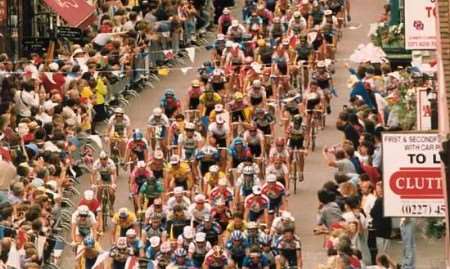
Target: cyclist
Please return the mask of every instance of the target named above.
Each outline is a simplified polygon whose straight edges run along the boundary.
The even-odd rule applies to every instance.
[[[218,165],[220,158],[219,152],[215,144],[215,139],[211,137],[208,140],[209,143],[207,143],[197,150],[195,156],[195,160],[193,166],[195,176],[199,179],[203,178],[208,171],[210,167],[214,165]]]
[[[187,210],[189,207],[191,203],[190,199],[186,196],[183,187],[175,187],[173,191],[173,196],[168,199],[167,204],[169,210],[173,210],[175,206],[182,206],[180,207],[184,210]]]
[[[142,186],[147,180],[148,178],[153,177],[151,170],[148,169],[145,162],[143,161],[138,161],[137,165],[131,173],[131,174],[129,178],[129,189],[131,194],[132,194],[135,211],[137,212],[139,207],[138,208],[139,201],[138,197],[139,191]]]
[[[283,163],[282,159],[277,156],[273,158],[266,168],[266,173],[264,174],[274,174],[276,177],[277,181],[281,183],[285,188],[285,189],[289,190],[290,185],[288,179],[289,171],[288,167],[286,163]]]
[[[203,264],[202,269],[223,269],[227,268],[229,263],[228,261],[228,257],[224,252],[221,246],[216,245],[206,254],[204,263]]]
[[[152,172],[154,177],[160,180],[162,180],[164,177],[164,167],[165,163],[163,151],[157,150],[153,152],[153,157],[148,164],[148,166]]]
[[[283,231],[287,228],[293,227],[295,224],[295,220],[290,212],[286,211],[282,211],[280,216],[275,218],[271,226],[270,233],[273,237],[275,239],[277,239],[281,237],[283,233]]]
[[[254,185],[252,188],[252,193],[245,197],[244,205],[245,207],[244,215],[244,219],[251,221],[258,221],[262,216],[266,224],[268,221],[268,211],[270,200],[266,195],[262,194],[261,187],[258,185]]]
[[[97,222],[95,216],[89,209],[86,205],[80,205],[77,209],[72,215],[71,222],[71,232],[72,244],[77,244],[81,242],[85,238],[89,236],[96,236],[96,230]]]
[[[161,216],[160,216],[156,214],[150,218],[149,224],[144,227],[142,231],[142,241],[147,243],[145,244],[149,245],[148,244],[152,245],[153,251],[147,249],[147,253],[151,253],[155,254],[157,253],[154,253],[156,246],[154,245],[159,245],[160,242],[165,240],[167,237],[167,233],[165,227],[162,226]],[[159,239],[158,244],[155,244],[155,237]]]
[[[121,269],[125,268],[125,265],[127,260],[130,255],[130,250],[129,250],[126,237],[119,237],[116,242],[114,239],[114,245],[109,252],[109,255],[111,259],[111,264],[110,268],[115,269]]]
[[[132,138],[128,141],[124,160],[127,164],[127,162],[132,162],[132,164],[137,160],[138,161],[143,161],[147,162],[148,160],[148,144],[145,138],[144,139],[144,134],[138,129],[134,129],[133,131]],[[134,165],[131,165],[130,166],[132,172]]]
[[[280,158],[281,161],[286,164],[289,164],[289,153],[287,148],[286,145],[285,139],[281,137],[278,137],[275,141],[275,146],[271,147],[269,154],[270,159],[273,160],[274,160],[275,157]]]
[[[307,27],[307,22],[305,19],[302,15],[300,11],[296,11],[293,13],[293,17],[289,20],[288,27],[288,35],[296,34],[304,31]]]
[[[207,203],[206,198],[204,194],[196,194],[194,198],[194,203],[189,206],[188,210],[190,217],[191,215],[191,220],[194,226],[194,227],[201,223],[202,222],[205,215],[209,215],[211,210],[211,206]]]
[[[252,85],[252,86],[247,89],[247,92],[250,100],[249,101],[250,104],[255,107],[266,103],[266,92],[259,79],[253,80]]]
[[[243,160],[238,166],[236,170],[237,174],[237,175],[241,175],[243,172],[244,168],[248,166],[253,168],[254,172],[256,175],[260,175],[261,173],[258,163],[254,162],[252,153],[249,151],[247,151],[246,154],[245,158]]]
[[[117,142],[118,144],[119,155],[122,157],[124,156],[126,147],[126,140],[128,136],[131,132],[130,125],[130,120],[128,116],[124,112],[122,108],[119,107],[114,109],[114,113],[108,121],[107,130],[108,139],[106,139],[107,147],[110,149],[113,144]]]
[[[300,113],[301,109],[301,100],[302,102],[301,95],[295,90],[291,90],[287,92],[287,98],[286,98],[282,100],[283,104],[283,109],[284,117],[283,121],[284,121],[285,130],[287,131],[289,124],[291,118]]]
[[[212,110],[214,110],[215,105],[221,103],[222,99],[220,95],[214,91],[212,87],[209,86],[205,88],[205,89],[201,96],[199,97],[200,103],[200,107],[201,115],[205,117],[209,116]]]
[[[262,254],[268,259],[269,263],[269,268],[271,269],[275,269],[275,253],[272,248],[272,238],[270,235],[263,233],[260,236],[259,241],[261,249]]]
[[[254,246],[250,248],[248,255],[245,256],[242,266],[242,269],[269,269],[270,263],[269,259],[266,256],[262,255],[260,248],[258,246]]]
[[[214,110],[210,113],[209,118],[209,122],[215,122],[218,116],[222,117],[224,119],[226,124],[229,125],[230,122],[229,117],[229,112],[226,110],[225,110],[223,105],[221,104],[216,104]]]
[[[178,138],[181,133],[183,133],[186,123],[184,114],[176,114],[174,118],[175,119],[170,125],[168,136],[168,140],[171,146],[177,146],[178,144]]]
[[[177,237],[177,248],[183,248],[186,250],[188,250],[190,244],[194,241],[194,237],[195,231],[193,227],[191,226],[187,226],[183,228],[183,233]]]
[[[259,238],[261,233],[264,233],[259,230],[259,224],[253,221],[251,221],[247,223],[247,229],[245,232],[245,236],[247,240],[248,245],[251,247],[258,246],[259,244]]]
[[[243,233],[239,230],[234,230],[231,234],[229,239],[226,243],[226,248],[229,253],[230,258],[233,265],[232,268],[236,267],[241,268],[245,257],[246,255],[247,247],[248,249],[246,238],[245,238]]]
[[[306,109],[306,134],[310,134],[311,130],[311,126],[313,114],[317,113],[322,116],[324,105],[325,104],[323,92],[321,90],[318,86],[317,80],[311,80],[308,89],[305,93],[303,102]],[[306,135],[308,145],[311,143],[309,135]]]
[[[139,198],[138,209],[141,210],[146,210],[148,206],[153,204],[155,200],[155,199],[160,198],[162,194],[164,189],[162,184],[160,180],[156,178],[152,175],[150,175],[145,178],[145,180],[142,185],[139,189]]]
[[[257,176],[252,166],[248,166],[244,167],[242,175],[241,174],[237,180],[235,194],[235,201],[237,202],[241,202],[242,198],[244,198],[252,194],[253,190],[253,186],[258,185],[260,184],[260,180]]]
[[[163,110],[165,115],[169,118],[172,118],[180,108],[180,102],[175,95],[175,92],[171,89],[166,89],[163,97],[161,98],[160,102],[160,106]]]
[[[90,269],[92,269],[99,255],[102,251],[102,249],[99,243],[95,240],[93,236],[87,236],[83,241],[83,246],[80,251],[77,251],[77,257],[79,257],[79,268]]]
[[[202,232],[206,234],[206,240],[212,244],[210,245],[217,245],[219,241],[219,237],[222,231],[220,224],[215,221],[210,215],[204,215],[203,220],[203,222],[196,227],[197,232]]]
[[[180,148],[180,152],[179,152],[182,159],[188,161],[192,161],[195,155],[195,152],[199,147],[200,149],[203,139],[200,133],[196,131],[195,130],[195,124],[193,123],[187,122],[185,125],[184,132],[179,135],[178,138],[178,144]]]
[[[146,247],[145,254],[145,258],[149,259],[150,260],[155,260],[156,258],[160,253],[161,240],[159,236],[152,236],[148,241]]]
[[[211,211],[211,218],[220,225],[222,231],[225,231],[228,225],[232,215],[229,204],[228,206],[223,199],[220,198],[216,200],[215,199],[213,207]]]
[[[112,231],[112,241],[115,242],[117,238],[121,237],[126,236],[126,231],[131,228],[138,229],[137,224],[137,220],[136,215],[132,212],[131,212],[126,208],[120,208],[118,212],[114,214],[113,219],[112,217],[112,222],[114,225]]]
[[[302,125],[303,119],[300,114],[293,116],[293,120],[290,124],[288,128],[288,146],[290,150],[291,154],[290,159],[293,160],[294,158],[293,154],[298,154],[298,159],[296,165],[298,165],[299,173],[299,181],[303,181],[304,177],[303,178],[304,164],[304,144],[303,146],[304,139],[305,127]],[[291,169],[292,172],[292,166]]]
[[[193,80],[191,84],[191,86],[188,91],[188,109],[193,110],[199,109],[198,108],[198,107],[200,103],[200,99],[199,99],[203,91],[203,87],[201,87],[200,82],[199,80]]]
[[[170,191],[174,188],[179,186],[186,190],[191,190],[194,181],[192,175],[190,166],[185,161],[181,162],[179,155],[172,155],[170,158],[170,163],[165,170],[167,170],[166,175],[165,184]]]
[[[232,200],[233,200],[233,192],[228,187],[228,182],[226,178],[222,177],[223,178],[219,178],[217,186],[213,188],[209,194],[209,201],[210,199],[212,205],[215,206],[217,201],[221,201],[225,202],[225,204],[229,206],[230,205]]]
[[[257,128],[261,130],[264,134],[265,135],[270,135],[274,133],[273,129],[274,127],[274,121],[275,123],[274,115],[271,115],[267,110],[266,112],[263,108],[257,107],[255,110],[255,114],[253,118],[253,122],[256,124]]]
[[[281,237],[276,243],[275,248],[278,254],[276,257],[277,268],[297,268],[301,269],[303,266],[302,256],[301,249],[301,242],[294,233],[293,227],[288,227],[283,231],[283,235]]]
[[[137,238],[137,234],[135,229],[131,228],[126,231],[127,244],[129,248],[131,254],[129,255],[141,257],[139,256],[144,256],[144,246],[139,238]]]
[[[222,14],[218,19],[218,32],[224,34],[226,34],[227,33],[229,28],[231,25],[233,18],[230,13],[230,11],[228,8],[224,8],[222,12]]]
[[[113,210],[115,200],[116,178],[116,166],[113,161],[113,160],[109,158],[106,152],[102,151],[99,155],[99,159],[94,162],[93,166],[93,170],[91,176],[91,184],[93,189],[96,188],[97,194],[97,200],[101,202],[103,197],[103,189],[106,188],[109,193],[109,209],[111,213]]]
[[[257,157],[261,156],[264,143],[264,135],[262,131],[258,129],[256,125],[252,124],[249,129],[245,131],[243,137],[249,148],[253,156]]]
[[[147,133],[148,139],[151,143],[152,149],[155,151],[156,147],[158,141],[163,152],[166,148],[166,144],[167,132],[169,125],[169,120],[167,116],[163,112],[161,108],[158,107],[153,109],[153,112],[148,119],[147,126]]]
[[[328,115],[329,114],[331,113],[331,103],[330,105],[332,86],[332,78],[330,72],[327,70],[325,61],[319,61],[316,67],[315,72],[312,73],[312,79],[313,79],[317,82],[317,86],[322,90],[324,96],[325,106]]]
[[[244,96],[241,92],[237,91],[239,92],[235,92],[233,96],[233,100],[228,104],[230,113],[231,113],[231,122],[244,122],[248,120],[246,109],[247,111],[248,106],[246,102],[244,100]]]
[[[256,61],[257,62],[262,64],[266,66],[270,66],[272,62],[272,58],[273,52],[272,45],[271,47],[269,43],[268,45],[264,39],[259,39],[257,42],[257,48],[255,49]],[[275,21],[274,19],[274,23],[275,25]],[[281,26],[281,22],[279,22],[280,24]]]
[[[196,268],[201,268],[205,260],[206,254],[210,251],[212,247],[210,243],[211,242],[206,241],[206,234],[202,232],[198,232],[195,236],[195,240],[189,244],[188,253],[189,253],[189,257],[193,262],[193,266]]]
[[[229,132],[228,126],[225,124],[225,120],[223,117],[219,116],[217,118],[216,116],[216,121],[211,123],[208,128],[208,136],[214,138],[216,142],[218,147],[227,147],[227,135]]]
[[[220,93],[221,92],[225,89],[225,85],[227,80],[224,70],[223,70],[219,68],[215,68],[209,80],[208,81],[209,84],[216,93]]]
[[[210,196],[212,191],[218,184],[221,179],[224,179],[226,184],[228,183],[226,177],[225,173],[221,172],[218,165],[213,165],[209,167],[209,170],[204,176],[203,192],[208,196]]]
[[[228,166],[230,168],[237,168],[240,163],[244,161],[249,157],[246,156],[250,153],[250,149],[244,143],[243,139],[239,137],[236,137],[232,142],[230,146],[229,147],[230,162]]]
[[[280,209],[284,209],[286,206],[286,191],[285,187],[281,183],[277,181],[276,175],[272,174],[268,174],[266,178],[266,183],[262,187],[262,193],[268,197],[269,201],[269,206],[268,211],[270,219],[271,224],[273,217]]]
[[[181,205],[175,205],[173,208],[173,212],[168,217],[168,219],[166,227],[167,230],[169,235],[169,239],[175,239],[180,235],[184,232],[183,231],[184,227],[189,226],[190,226],[191,222],[187,212],[184,209]]]

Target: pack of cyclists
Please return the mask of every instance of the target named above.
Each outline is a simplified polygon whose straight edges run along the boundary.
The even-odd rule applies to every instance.
[[[101,255],[99,243],[102,235],[110,231],[113,246],[105,260],[109,268],[120,269],[132,261],[141,268],[259,268],[303,268],[301,242],[295,231],[295,219],[287,210],[289,196],[296,192],[298,182],[309,179],[303,173],[308,152],[314,149],[316,133],[325,126],[326,115],[331,113],[330,104],[334,93],[332,64],[341,28],[349,18],[345,17],[346,1],[335,0],[317,1],[279,1],[263,3],[246,3],[243,22],[239,22],[226,7],[219,19],[217,38],[213,43],[210,62],[204,63],[198,77],[187,86],[186,96],[177,96],[174,90],[166,89],[157,107],[152,109],[146,125],[134,130],[130,129],[130,119],[121,108],[116,109],[108,124],[106,137],[107,150],[100,153],[94,164],[91,177],[92,190],[84,200],[95,200],[100,206],[93,212],[83,204],[74,214],[72,239],[75,245],[86,250],[77,257],[80,268],[92,268],[94,258]],[[118,181],[128,176],[129,195],[135,208],[115,208],[115,200],[125,198],[116,196]]]

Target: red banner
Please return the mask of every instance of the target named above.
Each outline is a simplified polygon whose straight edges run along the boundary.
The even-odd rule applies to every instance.
[[[87,26],[87,21],[92,23],[92,18],[95,11],[95,7],[90,5],[84,0],[44,0],[47,4],[52,10],[63,18],[67,22],[69,26],[83,28]]]

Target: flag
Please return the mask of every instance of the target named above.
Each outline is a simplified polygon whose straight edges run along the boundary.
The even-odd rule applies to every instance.
[[[188,54],[188,56],[192,63],[194,63],[195,59],[195,48],[193,47],[187,47],[189,48],[185,48]]]
[[[166,60],[172,60],[174,58],[174,54],[172,50],[163,50],[163,54],[164,54]]]
[[[16,247],[16,244],[13,242],[12,241],[8,255],[8,259],[7,260],[6,265],[13,268],[20,269],[21,267],[21,256],[19,252]]]

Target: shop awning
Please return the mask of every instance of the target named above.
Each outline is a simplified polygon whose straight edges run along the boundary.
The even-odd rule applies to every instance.
[[[64,20],[69,26],[73,27],[84,28],[86,27],[95,20],[95,7],[89,4],[88,4],[86,0],[44,0],[48,6]]]

